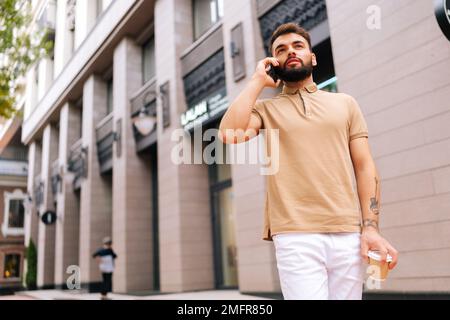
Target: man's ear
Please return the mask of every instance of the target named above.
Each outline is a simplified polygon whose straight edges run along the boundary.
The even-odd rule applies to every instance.
[[[314,67],[317,66],[317,62],[316,57],[314,53],[312,53],[312,64]]]

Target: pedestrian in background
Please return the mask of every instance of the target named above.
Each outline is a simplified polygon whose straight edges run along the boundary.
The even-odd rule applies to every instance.
[[[102,274],[102,280],[101,299],[104,300],[108,299],[107,294],[112,291],[112,277],[114,270],[114,261],[117,257],[116,253],[112,250],[112,239],[109,237],[105,237],[103,240],[103,247],[98,250],[93,254],[93,258],[96,258],[98,262],[100,270]]]

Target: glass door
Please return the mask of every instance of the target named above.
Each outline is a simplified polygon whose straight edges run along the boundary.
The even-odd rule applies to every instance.
[[[231,166],[228,164],[214,164],[210,166],[210,192],[211,196],[213,229],[214,247],[214,257],[216,280],[216,288],[236,288],[238,285],[236,232],[235,211],[233,205],[233,195],[231,175]]]
[[[212,191],[213,207],[213,215],[215,246],[216,283],[218,288],[229,288],[238,286],[237,267],[237,250],[235,232],[235,216],[232,204],[232,200],[233,194],[230,180],[230,184],[223,184]]]
[[[216,288],[221,289],[232,288],[234,289],[238,287],[238,273],[236,235],[236,225],[232,183],[231,170],[231,165],[227,163],[227,147],[215,136],[213,142],[215,146],[212,156],[214,156],[216,161],[212,164],[208,166],[210,193],[211,213],[212,221],[214,260],[215,282]],[[204,127],[204,129],[213,128],[218,129],[220,118],[214,122]]]

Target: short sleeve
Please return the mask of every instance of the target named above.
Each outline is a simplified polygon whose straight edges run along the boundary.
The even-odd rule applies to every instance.
[[[368,127],[358,103],[353,97],[349,96],[350,109],[349,128],[349,141],[358,138],[364,137],[368,138]]]
[[[263,130],[264,126],[264,107],[265,103],[264,100],[257,100],[251,111],[251,113],[255,115],[260,118],[262,125],[261,127]]]

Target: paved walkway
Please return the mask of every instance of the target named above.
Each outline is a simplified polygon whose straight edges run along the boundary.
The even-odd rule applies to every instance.
[[[266,300],[267,298],[242,294],[237,290],[211,290],[209,291],[204,291],[166,294],[148,295],[137,296],[135,295],[116,294],[112,293],[107,296],[113,300]],[[29,299],[44,300],[100,300],[100,294],[96,293],[89,293],[77,290],[72,291],[54,290],[37,290],[35,291],[24,291],[18,292],[13,296],[0,296],[0,300],[25,300]]]

